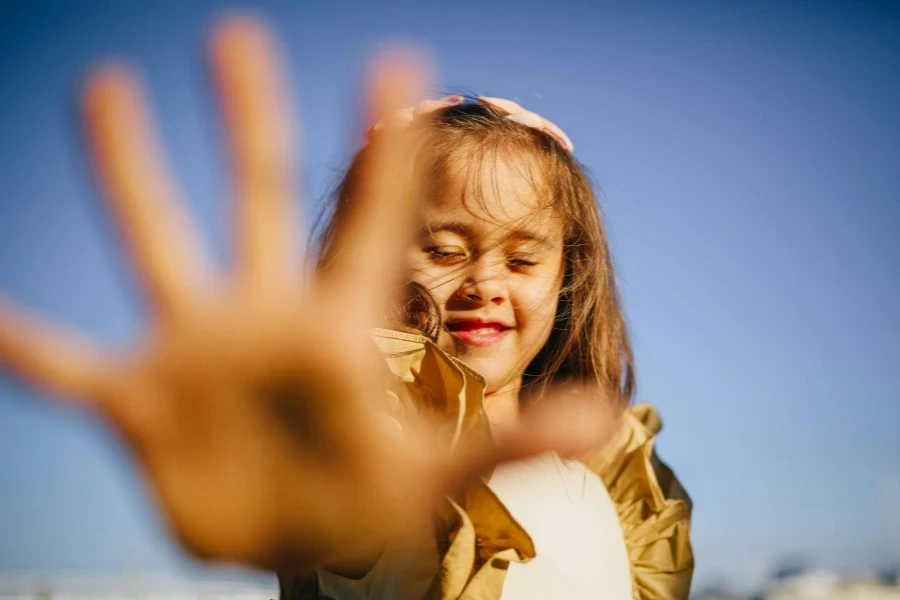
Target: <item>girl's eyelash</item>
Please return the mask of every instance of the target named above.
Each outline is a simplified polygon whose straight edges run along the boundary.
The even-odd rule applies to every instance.
[[[436,258],[446,258],[459,257],[464,256],[464,253],[458,250],[444,247],[430,247],[425,249],[426,252]]]
[[[509,263],[515,266],[525,267],[529,267],[536,266],[537,262],[523,258],[510,258]]]
[[[435,246],[425,248],[424,251],[435,259],[440,260],[460,259],[466,256],[466,252],[458,248]],[[538,263],[527,258],[514,256],[507,259],[508,264],[517,268],[528,268],[536,266]]]

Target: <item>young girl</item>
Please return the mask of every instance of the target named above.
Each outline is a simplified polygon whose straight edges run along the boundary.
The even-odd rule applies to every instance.
[[[447,410],[447,394],[432,391],[477,386],[476,406],[457,401],[452,408],[473,418],[483,411],[495,433],[515,422],[521,405],[538,401],[552,384],[572,380],[595,383],[626,405],[635,392],[632,359],[610,255],[595,197],[567,136],[549,121],[506,99],[449,97],[408,108],[373,128],[371,144],[377,144],[379,130],[424,122],[429,134],[417,157],[427,178],[422,225],[407,254],[408,273],[416,291],[407,305],[413,308],[404,320],[431,340],[381,330],[375,336],[395,375],[409,382],[417,404]],[[652,436],[660,427],[654,412],[646,406],[636,408],[613,445],[574,464],[549,457],[499,469],[487,480],[493,496],[479,492],[476,508],[462,506],[479,538],[473,555],[461,559],[445,547],[429,565],[427,546],[402,559],[404,580],[419,567],[425,572],[419,585],[433,581],[435,571],[459,577],[455,591],[447,583],[435,597],[510,598],[583,597],[687,597],[692,562],[687,533],[689,502],[669,470],[652,456]],[[284,577],[285,598],[299,597],[300,582],[333,598],[421,597],[423,592],[405,587],[384,566],[398,560],[387,552],[357,580],[320,569],[314,578]],[[337,191],[332,214],[320,238],[320,270],[326,272],[340,249],[334,236],[358,193],[358,175],[369,148],[364,148],[351,164]],[[506,551],[501,573],[492,572],[491,559]],[[426,360],[445,363],[442,370],[421,366]],[[481,516],[485,502],[495,505],[489,517]],[[448,379],[467,380],[464,386],[448,385]]]
[[[608,407],[626,407],[635,392],[632,359],[608,249],[594,195],[565,134],[545,119],[501,99],[419,101],[420,78],[409,61],[384,61],[373,79],[370,105],[375,122],[370,141],[351,164],[319,243],[319,266],[313,278],[296,275],[288,256],[293,245],[290,133],[271,42],[258,23],[235,18],[218,27],[211,54],[234,150],[239,244],[233,277],[218,278],[193,246],[171,184],[157,155],[135,79],[120,68],[103,69],[87,86],[86,117],[100,178],[128,240],[154,308],[152,331],[131,353],[113,356],[0,302],[0,360],[56,393],[87,400],[120,430],[145,468],[158,501],[183,545],[198,556],[248,563],[279,571],[283,598],[545,598],[550,597],[687,598],[692,564],[688,535],[689,502],[671,472],[654,457],[652,439],[660,424],[651,408],[635,407],[621,422]],[[393,282],[406,279],[414,293],[403,320],[371,334],[383,357],[374,357],[364,332],[390,314]]]

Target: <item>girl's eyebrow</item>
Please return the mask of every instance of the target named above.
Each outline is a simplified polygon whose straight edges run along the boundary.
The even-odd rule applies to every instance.
[[[453,221],[443,221],[427,223],[420,229],[420,237],[428,237],[443,231],[454,233],[470,241],[475,237],[470,227],[461,222]],[[548,238],[530,229],[518,228],[510,231],[503,236],[503,241],[527,242],[532,243],[538,246],[542,249],[547,248],[552,248],[553,245]]]
[[[552,245],[548,238],[536,232],[526,229],[515,229],[508,233],[504,238],[506,240],[511,240],[523,242],[530,242],[542,248],[550,248]]]
[[[470,228],[466,225],[460,222],[452,221],[445,221],[441,222],[433,222],[427,223],[420,229],[420,237],[427,237],[443,231],[454,233],[469,240],[474,237]]]

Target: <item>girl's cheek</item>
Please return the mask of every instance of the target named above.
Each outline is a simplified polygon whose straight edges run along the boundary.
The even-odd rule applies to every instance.
[[[519,291],[519,301],[515,303],[519,308],[519,317],[522,323],[527,325],[535,330],[542,330],[551,328],[556,314],[561,282],[555,277],[551,275],[536,279],[523,286]]]
[[[429,265],[421,268],[410,270],[409,279],[425,287],[432,296],[439,306],[443,307],[455,288],[454,285],[454,278],[442,269]]]
[[[555,304],[560,292],[561,283],[558,278],[553,275],[549,274],[548,275],[536,278],[525,285],[522,289],[523,296],[527,298],[527,302],[538,307],[547,307],[548,304]]]

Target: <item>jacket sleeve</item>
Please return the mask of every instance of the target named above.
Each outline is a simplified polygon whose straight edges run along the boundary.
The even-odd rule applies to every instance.
[[[614,441],[598,455],[587,457],[584,462],[599,475],[606,485],[614,502],[622,525],[632,573],[633,600],[679,600],[688,598],[694,565],[694,560],[690,539],[691,500],[670,468],[658,459],[654,450],[654,437],[662,428],[658,414],[650,405],[642,404],[632,408],[621,431]]]

